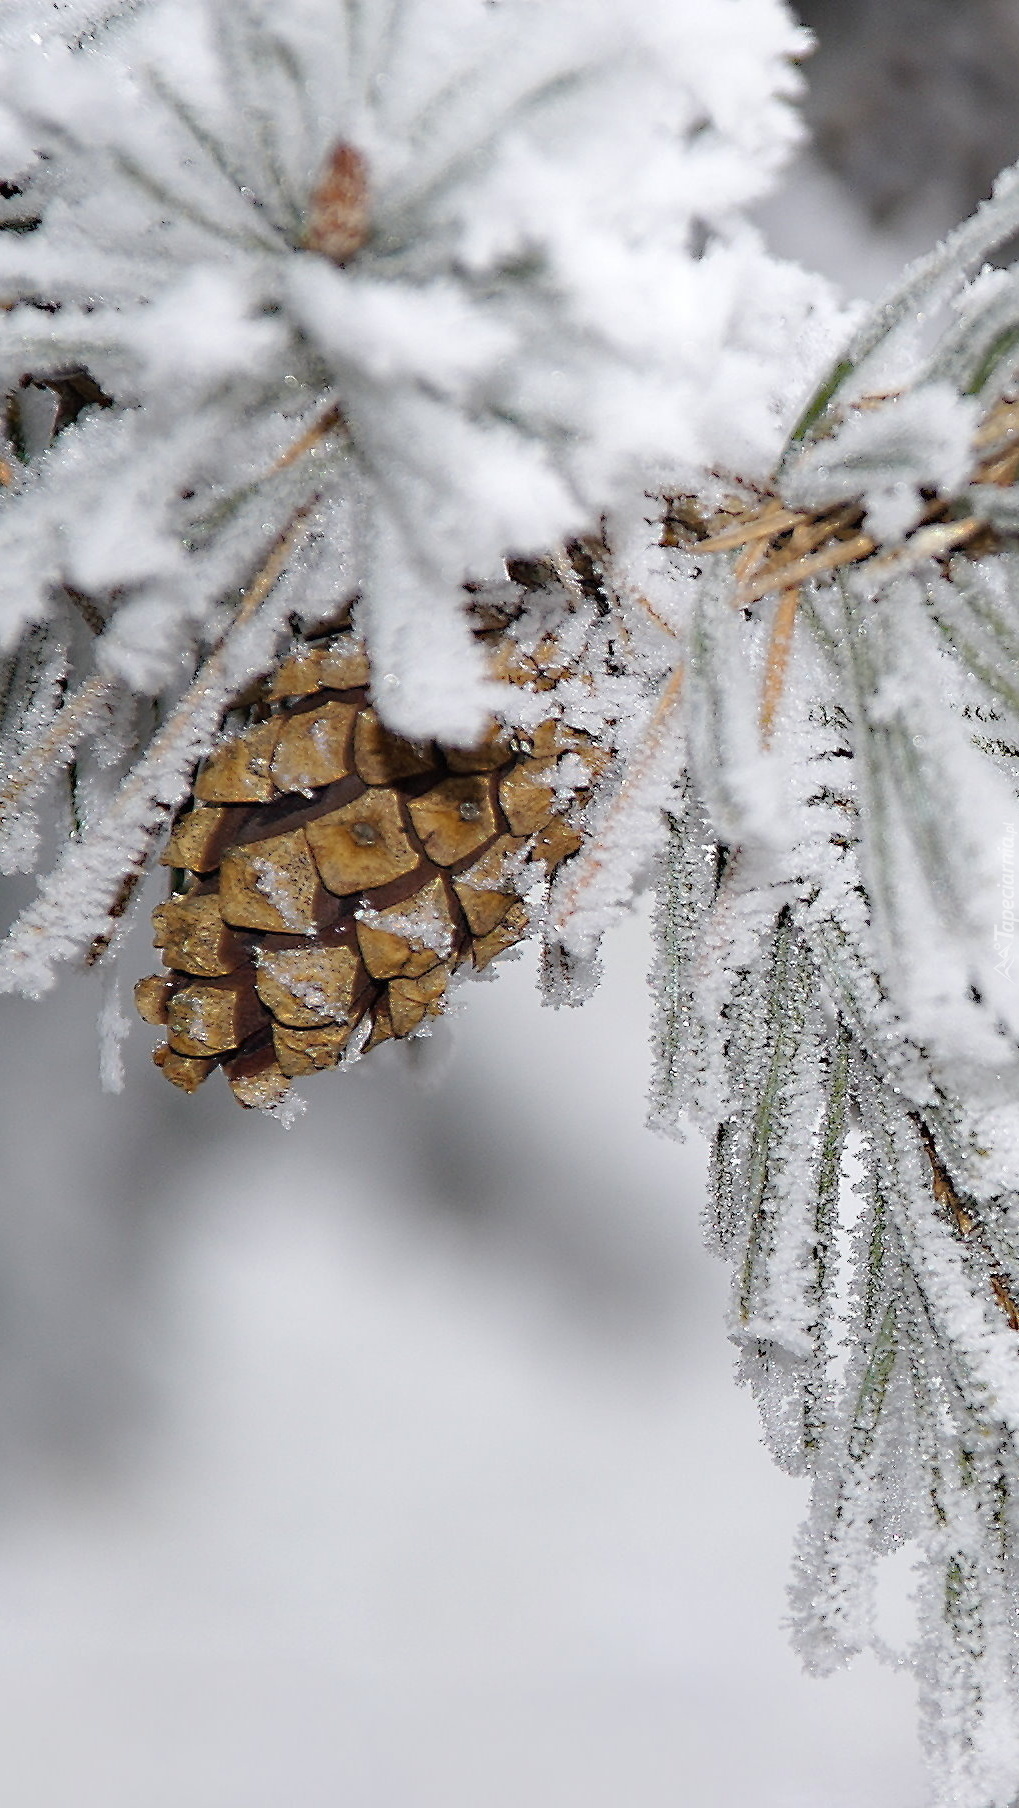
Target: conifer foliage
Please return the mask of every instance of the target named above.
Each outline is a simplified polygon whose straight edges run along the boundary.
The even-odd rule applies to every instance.
[[[38,993],[65,959],[113,960],[138,877],[159,851],[173,876],[155,930],[170,975],[142,982],[142,1014],[168,1027],[163,1069],[187,1090],[222,1064],[242,1102],[278,1109],[290,1079],[428,1026],[452,982],[529,931],[541,933],[551,998],[582,997],[605,929],[653,864],[658,888],[654,1122],[671,1133],[697,1121],[713,1149],[711,1238],[733,1267],[732,1334],[778,1461],[815,1482],[793,1589],[796,1638],[809,1664],[827,1671],[878,1639],[874,1607],[880,1556],[910,1540],[922,1551],[916,1650],[935,1802],[956,1808],[1010,1808],[1019,1794],[1019,1017],[1014,916],[1019,767],[1019,275],[986,262],[1019,230],[1016,175],[867,317],[841,309],[820,280],[773,259],[743,216],[797,139],[794,61],[807,45],[776,0],[348,0],[7,1],[0,30],[0,756],[0,864],[11,873],[51,865],[0,946],[0,988]]]
[[[1017,738],[1016,645],[1019,289],[1014,271],[989,271],[984,261],[1019,226],[1019,181],[1007,175],[990,201],[862,324],[802,417],[767,490],[673,499],[647,576],[663,595],[684,597],[686,775],[669,819],[659,898],[657,1121],[673,1131],[692,1113],[712,1138],[712,1241],[733,1263],[731,1330],[777,1460],[815,1483],[793,1590],[795,1637],[809,1664],[827,1672],[867,1645],[882,1651],[875,1616],[878,1559],[911,1539],[923,1552],[917,1666],[936,1801],[979,1808],[1010,1808],[1019,1786],[1016,1734],[1019,1374],[1019,1011],[1013,966]]]
[[[111,805],[82,802],[83,835],[0,962],[16,984],[47,985],[54,958],[89,947],[118,901],[125,860],[136,865],[183,795],[232,692],[271,655],[281,624],[357,595],[382,717],[397,732],[469,742],[499,702],[467,623],[461,583],[500,578],[506,553],[544,552],[641,491],[651,472],[722,464],[764,468],[776,445],[784,375],[770,345],[825,308],[820,285],[769,260],[738,214],[797,137],[789,59],[804,41],[771,0],[719,0],[696,22],[659,0],[633,15],[616,0],[538,6],[525,0],[305,0],[287,9],[253,0],[148,0],[66,48],[48,9],[22,4],[8,17],[0,155],[9,173],[0,246],[0,364],[9,394],[6,504],[0,535],[0,633],[37,660],[30,725],[16,712],[10,732],[34,748],[60,704],[59,750],[112,716],[97,792],[107,793],[137,735],[138,696],[177,697],[182,659],[198,672],[181,716],[169,716]],[[32,857],[28,794],[50,760],[21,771],[10,865]]]

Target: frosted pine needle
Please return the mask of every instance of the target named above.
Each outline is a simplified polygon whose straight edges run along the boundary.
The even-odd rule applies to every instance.
[[[545,816],[513,837],[521,863],[549,836],[546,970],[554,997],[584,990],[600,935],[653,864],[659,877],[655,1117],[668,1130],[699,1121],[712,1149],[711,1241],[732,1265],[731,1332],[777,1459],[814,1482],[793,1594],[797,1644],[820,1671],[874,1645],[877,1559],[908,1539],[923,1553],[917,1667],[936,1803],[948,1808],[1009,1808],[1019,1792],[1017,1611],[1019,1483],[1019,1005],[1014,893],[1019,783],[1019,274],[983,267],[1019,224],[1018,174],[858,324],[810,399],[792,392],[829,358],[845,323],[822,283],[771,258],[742,216],[796,140],[792,62],[806,42],[773,0],[660,0],[636,11],[619,1],[299,0],[146,0],[139,5],[11,0],[0,31],[0,347],[6,403],[0,459],[0,699],[8,864],[31,865],[40,840],[34,810],[51,767],[71,777],[65,836],[52,870],[0,949],[0,985],[41,990],[60,962],[106,948],[131,889],[234,709],[252,738],[283,715],[268,676],[284,637],[298,660],[323,621],[351,622],[368,649],[355,710],[362,732],[440,744],[443,773],[493,731],[520,737],[477,784],[476,808],[507,813],[529,733],[566,721],[578,737],[552,784],[525,766]],[[202,1014],[230,990],[212,983],[195,1006],[193,1062],[244,1049],[283,949],[266,943],[220,1048]],[[388,810],[396,846],[418,861],[437,765],[378,787],[367,847]],[[431,907],[418,901],[420,974],[373,975],[410,1033],[437,1003]],[[274,1020],[282,1075],[335,1063],[345,1025]],[[242,840],[230,850],[256,904],[289,929],[285,860],[261,870]],[[406,898],[376,896],[348,912],[359,947],[406,930]],[[481,648],[491,606],[528,678],[509,686]],[[325,683],[299,812],[332,745]],[[341,1050],[354,1059],[388,1031],[378,999]],[[449,862],[434,897],[492,893]],[[108,1076],[118,1070],[121,1018],[105,1014]],[[322,1016],[320,995],[290,989],[288,1009]],[[223,889],[196,866],[194,900]],[[583,790],[583,825],[556,808]],[[578,746],[600,782],[580,785]]]
[[[718,461],[765,472],[780,446],[786,390],[782,352],[761,358],[764,341],[805,343],[815,363],[839,315],[822,283],[772,259],[740,216],[797,140],[792,59],[807,42],[774,0],[716,0],[706,9],[655,3],[638,17],[618,1],[367,0],[357,7],[307,0],[282,9],[257,0],[148,0],[134,6],[74,0],[58,8],[11,0],[0,29],[0,361],[7,396],[0,519],[0,642],[13,649],[40,635],[66,664],[70,695],[110,682],[138,702],[142,765],[120,780],[143,789],[152,776],[140,723],[175,709],[189,678],[224,636],[259,557],[298,510],[312,509],[308,532],[280,579],[279,612],[312,625],[355,597],[373,663],[376,709],[396,731],[468,744],[506,699],[481,662],[468,621],[473,589],[506,583],[505,559],[542,556],[631,502],[666,470]],[[20,678],[11,696],[15,788],[48,756],[50,726],[26,724]],[[63,956],[89,943],[111,896],[51,930]],[[41,916],[27,967],[12,944],[1,958],[9,984],[52,970]],[[89,826],[125,879],[143,855],[133,833],[117,847],[110,821]],[[714,79],[719,33],[730,39],[727,92]],[[155,823],[184,770],[144,803]],[[78,737],[71,714],[51,731],[62,755]],[[751,284],[759,307],[750,319],[741,300]],[[84,845],[66,856],[93,873]]]
[[[713,1146],[713,1238],[733,1265],[732,1333],[777,1458],[814,1478],[813,1503],[793,1592],[796,1639],[809,1664],[826,1671],[869,1644],[882,1652],[873,1610],[879,1556],[911,1540],[924,1555],[916,1649],[934,1801],[950,1808],[1010,1808],[1019,1790],[1016,1509],[1019,1501],[1019,1012],[1013,975],[1015,828],[1019,812],[1017,409],[1019,306],[1014,272],[968,280],[973,253],[1013,230],[1015,177],[942,254],[921,264],[860,331],[792,435],[772,485],[710,485],[665,501],[661,553],[642,555],[651,602],[675,624],[684,671],[688,772],[670,807],[659,889],[657,1122],[677,1131],[692,1112]],[[915,340],[909,309],[923,291],[944,310],[932,351]],[[851,1301],[847,1356],[840,1348],[835,1280]],[[853,1200],[839,1176],[849,1145],[863,1180]]]

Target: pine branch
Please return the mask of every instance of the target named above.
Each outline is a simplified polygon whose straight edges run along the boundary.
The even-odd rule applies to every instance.
[[[978,216],[918,267],[860,329],[791,436],[772,485],[670,498],[663,537],[673,562],[652,601],[671,586],[687,599],[680,640],[691,770],[682,814],[672,815],[658,910],[660,1017],[655,1111],[666,1129],[691,1108],[713,1141],[713,1241],[734,1267],[733,1334],[777,1456],[814,1476],[813,1506],[793,1591],[797,1643],[813,1666],[828,1670],[868,1644],[881,1650],[874,1610],[877,1559],[905,1535],[918,1541],[925,1563],[917,1649],[935,1802],[958,1808],[1009,1808],[1019,1788],[1015,1727],[1018,1671],[1014,1526],[1019,1516],[1019,1179],[1012,1154],[1019,1129],[1019,1019],[1009,965],[1015,936],[1011,852],[1019,804],[1015,611],[1018,585],[1015,276],[969,279],[980,258],[1014,231],[1018,191],[1013,174]],[[945,322],[933,352],[912,348],[905,327],[920,302]],[[847,1135],[865,1175],[859,1221],[841,1168]],[[832,1286],[851,1300],[848,1363],[839,1359]],[[882,393],[859,393],[880,351]]]
[[[56,963],[104,947],[142,872],[154,840],[165,832],[171,816],[186,795],[196,762],[212,747],[228,703],[251,677],[269,664],[286,619],[278,608],[266,607],[304,534],[313,505],[306,505],[296,512],[273,546],[241,600],[231,626],[122,785],[114,803],[90,833],[67,848],[52,875],[42,883],[36,900],[21,914],[0,946],[0,991],[16,991],[35,996],[54,984]]]
[[[43,990],[61,960],[100,958],[170,817],[186,874],[157,919],[170,976],[143,982],[142,1014],[168,1028],[163,1070],[188,1090],[222,1064],[242,1102],[277,1109],[293,1075],[350,1059],[435,1015],[458,961],[481,966],[525,933],[534,870],[557,875],[542,914],[550,994],[577,993],[602,934],[653,859],[659,872],[655,1119],[671,1132],[692,1116],[712,1143],[711,1241],[733,1266],[731,1331],[778,1460],[813,1477],[813,1507],[793,1595],[799,1644],[822,1669],[872,1645],[877,1558],[909,1535],[926,1561],[917,1663],[945,1808],[1006,1808],[1019,1790],[1014,1524],[1019,1523],[1019,1007],[1012,978],[1014,819],[1019,819],[1019,279],[979,270],[1019,224],[1019,177],[1007,173],[990,202],[897,285],[817,378],[842,318],[821,284],[772,260],[736,217],[795,139],[788,61],[804,44],[779,8],[761,2],[749,39],[731,33],[722,97],[698,7],[434,0],[337,8],[328,0],[196,0],[194,42],[181,44],[174,0],[61,6],[33,51],[28,0],[11,0],[1,256],[0,360],[7,399],[0,450],[0,619],[5,649],[3,814],[12,864],[34,858],[33,800],[54,768],[104,764],[106,789],[76,785],[68,844],[0,948],[0,989]],[[357,891],[336,850],[382,849],[385,876]],[[187,923],[203,913],[221,960],[195,970]],[[790,433],[790,372],[806,359],[813,394]],[[33,440],[30,402],[55,392],[64,405]],[[233,738],[219,732],[255,679],[255,702]]]

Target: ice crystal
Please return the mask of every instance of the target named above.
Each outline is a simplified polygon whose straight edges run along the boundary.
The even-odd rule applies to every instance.
[[[0,462],[1,866],[14,870],[37,859],[39,798],[56,771],[67,777],[67,835],[55,866],[0,948],[0,987],[41,991],[59,960],[106,948],[129,891],[230,711],[280,646],[352,602],[372,656],[374,706],[402,734],[469,743],[492,709],[523,735],[556,712],[614,755],[584,821],[585,843],[532,914],[544,933],[547,996],[575,1002],[595,981],[599,937],[653,866],[658,886],[656,1122],[670,1131],[700,1122],[713,1149],[709,1237],[733,1267],[730,1329],[777,1460],[814,1484],[792,1595],[797,1645],[819,1671],[874,1646],[877,1560],[908,1539],[923,1550],[917,1665],[938,1804],[1008,1808],[1019,1792],[1016,1523],[1019,1512],[1019,1015],[1015,907],[1019,766],[1019,274],[984,265],[1019,228],[1019,172],[1001,178],[994,197],[857,324],[812,400],[799,394],[845,321],[819,281],[770,258],[742,215],[796,139],[791,62],[805,42],[774,0],[555,0],[111,0],[9,1],[0,32],[0,361],[6,405]],[[468,610],[489,598],[523,654],[558,648],[556,695],[498,686],[484,663]],[[122,1022],[113,989],[103,1012],[106,1076],[116,1083]],[[368,1019],[343,1056],[359,1059]]]
[[[271,659],[275,632],[292,616],[311,622],[355,596],[371,651],[377,709],[400,732],[469,742],[500,697],[466,624],[463,583],[501,580],[506,555],[545,552],[670,473],[700,473],[715,463],[763,473],[773,460],[790,403],[784,348],[815,358],[835,314],[821,282],[770,258],[740,211],[765,188],[797,136],[792,61],[806,41],[774,0],[624,7],[619,0],[294,0],[161,0],[49,7],[13,0],[0,36],[0,264],[0,371],[9,399],[0,502],[0,642],[13,653],[34,641],[67,664],[68,696],[34,732],[2,814],[24,811],[41,777],[96,734],[97,716],[155,696],[172,708],[182,672],[209,654],[227,666],[191,686],[183,716],[122,780],[129,789],[79,827],[81,844],[57,871],[61,924],[42,898],[6,954],[3,984],[45,985],[52,954],[86,946],[180,797],[243,667],[217,650],[270,565],[246,647],[250,674]],[[8,861],[31,860],[31,826],[13,834]]]
[[[7,525],[2,626],[8,644],[26,622],[47,616],[54,583],[125,598],[103,631],[102,666],[145,689],[166,678],[188,623],[205,626],[252,535],[280,528],[300,493],[354,492],[361,507],[356,555],[337,581],[362,589],[385,713],[401,731],[471,737],[491,699],[457,604],[463,576],[492,577],[508,550],[540,550],[578,529],[655,465],[762,462],[773,443],[775,398],[757,372],[747,396],[751,325],[740,320],[748,278],[770,268],[751,239],[727,221],[790,136],[790,114],[773,105],[747,130],[663,7],[636,21],[615,4],[486,7],[473,0],[344,9],[326,0],[287,9],[174,0],[64,55],[55,42],[8,58],[5,87],[43,164],[26,159],[27,189],[44,191],[41,225],[0,246],[0,282],[25,301],[5,316],[0,351],[8,384],[83,366],[118,407],[88,412],[25,483]],[[342,260],[315,251],[314,193],[330,157],[344,145],[363,162],[368,214],[362,243]],[[282,481],[272,470],[303,430],[331,416],[329,428]],[[751,8],[775,55],[797,42],[770,7]],[[686,246],[695,222],[728,228],[695,259]],[[54,544],[52,560],[25,557],[29,530]],[[769,278],[776,308],[796,281],[786,272]],[[721,387],[740,392],[741,408],[716,406]],[[226,521],[235,558],[221,557]]]
[[[789,440],[769,495],[719,487],[666,503],[662,549],[642,560],[649,606],[669,621],[683,667],[686,762],[673,787],[659,877],[655,1121],[677,1132],[692,1115],[712,1144],[711,1239],[733,1265],[731,1332],[778,1461],[813,1478],[813,1497],[792,1593],[796,1643],[820,1672],[881,1641],[874,1618],[880,1555],[912,1540],[923,1552],[917,1666],[935,1802],[951,1808],[1010,1808],[1019,1790],[1016,1518],[1019,1505],[1019,1020],[1014,971],[1017,780],[1015,481],[1019,472],[1019,310],[1015,272],[974,276],[986,254],[1015,231],[1019,190],[1011,175],[987,207],[912,272],[859,329]],[[847,1189],[848,1137],[856,1137],[857,1192]]]

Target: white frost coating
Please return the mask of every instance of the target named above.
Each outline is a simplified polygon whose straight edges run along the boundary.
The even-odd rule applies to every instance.
[[[697,590],[685,643],[684,713],[690,765],[718,832],[731,845],[753,850],[758,858],[775,857],[775,866],[795,832],[788,802],[794,786],[781,739],[772,747],[764,748],[759,726],[761,679],[767,644],[767,611],[759,613],[751,623],[745,625],[729,600],[732,575],[730,555],[715,554]]]
[[[866,529],[879,541],[896,540],[916,525],[924,508],[919,492],[923,486],[951,493],[964,484],[972,457],[972,439],[980,404],[944,384],[930,383],[851,413],[830,437],[819,440],[804,452],[782,483],[783,498],[793,507],[825,508],[839,502],[862,499],[866,508]]]
[[[291,1087],[284,1096],[271,1104],[258,1107],[262,1114],[276,1122],[285,1131],[291,1130],[307,1110],[307,1101]]]
[[[248,857],[255,876],[256,887],[278,913],[288,930],[293,933],[314,934],[314,928],[307,925],[290,886],[285,878],[281,878],[279,870],[274,862],[253,854]]]
[[[124,333],[125,344],[135,351],[153,384],[193,387],[199,394],[212,383],[239,378],[278,359],[286,350],[284,330],[270,319],[253,319],[249,313],[250,296],[245,284],[225,268],[196,266],[178,283],[133,318]]]
[[[40,793],[51,783],[55,773],[72,757],[77,737],[98,724],[100,699],[88,699],[77,713],[75,731],[60,739],[60,751],[33,758],[32,751],[41,741],[51,742],[55,737],[68,671],[66,649],[60,648],[36,663],[30,678],[30,698],[14,730],[0,739],[0,850],[0,872],[8,874],[33,870],[38,842],[38,821],[35,807]]]
[[[768,1153],[768,1170],[756,1222],[751,1225],[751,1236],[757,1247],[748,1260],[742,1293],[732,1324],[732,1334],[738,1342],[766,1341],[780,1347],[789,1357],[800,1361],[812,1355],[817,1306],[813,1256],[818,1238],[815,1214],[819,1132],[824,1103],[822,1041],[815,1024],[795,1053],[774,1102],[778,1124]],[[784,998],[782,1008],[803,1009],[803,1000]]]
[[[132,1022],[123,1013],[119,983],[115,977],[106,981],[98,1018],[100,1080],[103,1092],[117,1094],[123,1091],[125,1079],[123,1044],[130,1032]]]
[[[42,5],[39,0],[4,0],[0,21],[0,45],[20,46],[28,41],[54,40],[68,42],[74,41],[80,34],[97,30],[120,15],[139,10],[146,0],[48,0]]]
[[[451,280],[435,281],[413,288],[370,281],[334,266],[323,258],[303,258],[286,272],[286,291],[296,318],[331,360],[365,374],[382,385],[425,384],[461,405],[469,400],[473,387],[485,381],[494,363],[519,355],[518,338],[507,320],[489,319]]]
[[[430,950],[443,960],[453,948],[453,933],[447,916],[436,909],[429,911],[425,898],[419,895],[412,912],[404,914],[392,908],[382,911],[365,906],[355,910],[356,919],[367,925],[404,938],[415,947]]]
[[[275,958],[271,952],[264,947],[259,946],[254,949],[255,963],[258,969],[285,986],[294,997],[310,1009],[318,1012],[325,1019],[343,1021],[330,1006],[326,991],[320,983],[295,976],[288,963]]]
[[[340,1058],[340,1065],[345,1068],[352,1066],[359,1061],[372,1032],[372,1018],[370,1013],[366,1013],[355,1027],[345,1045]]]
[[[681,669],[675,668],[661,680],[657,695],[632,695],[627,701],[620,737],[629,757],[618,784],[608,786],[604,800],[586,811],[588,836],[585,847],[569,862],[552,887],[548,918],[550,935],[577,960],[591,962],[601,937],[628,905],[662,843],[666,811],[675,801],[675,788],[682,769],[683,737],[681,710],[683,690]],[[567,708],[567,719],[585,727],[583,708]],[[561,776],[568,778],[570,767],[566,762]]]
[[[375,513],[375,531],[367,556],[370,584],[361,617],[373,658],[372,700],[380,715],[398,731],[413,739],[426,738],[434,731],[436,707],[440,708],[444,738],[452,744],[475,745],[492,711],[500,705],[503,687],[487,679],[483,656],[465,620],[457,598],[437,573],[414,575],[408,560],[406,539],[399,523],[379,506]]]
[[[791,61],[807,43],[775,0],[651,0],[636,12],[621,1],[410,0],[398,9],[370,0],[350,16],[332,0],[154,0],[69,53],[59,37],[122,8],[58,8],[35,45],[16,0],[0,38],[12,133],[46,152],[39,231],[0,237],[4,293],[53,296],[59,317],[18,306],[0,320],[0,361],[7,371],[83,364],[129,413],[88,411],[22,500],[0,510],[1,618],[10,637],[44,614],[62,576],[93,593],[126,591],[136,625],[107,656],[135,685],[159,685],[217,597],[204,572],[231,526],[255,519],[267,467],[251,469],[252,422],[278,422],[281,450],[329,406],[344,422],[300,463],[305,492],[332,494],[356,478],[369,504],[345,583],[362,590],[383,715],[402,732],[471,740],[492,702],[485,676],[458,627],[461,579],[497,576],[505,553],[542,550],[586,526],[653,472],[723,463],[763,472],[776,453],[789,403],[785,348],[830,334],[836,313],[823,284],[771,259],[737,211],[766,187],[798,137]],[[329,152],[342,139],[367,160],[371,233],[344,270],[301,248],[310,194]],[[249,535],[215,571],[225,591],[239,580]]]
[[[280,615],[285,594],[275,596],[259,613],[235,626],[120,787],[111,805],[79,841],[68,843],[52,873],[40,883],[36,898],[20,915],[0,948],[0,991],[37,996],[55,983],[58,962],[76,957],[109,931],[124,872],[140,871],[150,847],[189,790],[192,769],[214,744],[226,704],[251,676],[264,670],[285,624]]]

